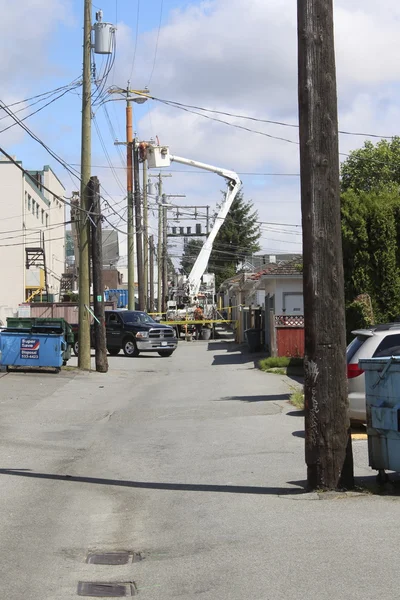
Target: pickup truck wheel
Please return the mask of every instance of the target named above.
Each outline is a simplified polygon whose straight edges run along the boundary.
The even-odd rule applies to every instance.
[[[173,352],[174,351],[159,351],[158,354],[162,357],[168,357],[172,356]]]
[[[79,346],[78,341],[75,341],[73,345],[73,352],[75,356],[78,356],[79,354]]]
[[[138,350],[134,339],[130,338],[126,338],[123,342],[123,351],[125,355],[125,356],[132,357],[136,357],[140,354]]]
[[[108,352],[111,356],[115,356],[119,354],[120,350],[120,348],[107,348]]]

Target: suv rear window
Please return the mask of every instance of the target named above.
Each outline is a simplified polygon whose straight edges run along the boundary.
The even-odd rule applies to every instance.
[[[377,348],[373,356],[376,357],[381,357],[400,356],[400,334],[394,334],[392,335],[387,335],[381,342]]]
[[[354,338],[352,342],[348,345],[346,352],[347,365],[351,360],[355,354],[361,347],[368,337],[369,336],[358,335],[358,336]]]

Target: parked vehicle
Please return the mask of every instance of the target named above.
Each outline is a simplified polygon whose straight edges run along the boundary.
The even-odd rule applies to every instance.
[[[349,410],[350,419],[353,424],[362,424],[366,423],[365,376],[363,371],[359,368],[358,361],[363,358],[376,358],[396,356],[400,356],[400,323],[391,323],[364,329],[352,331],[354,338],[347,348],[347,367]]]
[[[122,348],[125,355],[134,357],[139,355],[142,352],[156,352],[162,357],[166,357],[171,356],[177,347],[178,341],[176,337],[175,330],[171,327],[154,321],[147,313],[139,311],[119,310],[105,311],[106,339],[108,352],[112,355],[118,355]],[[73,326],[75,336],[74,353],[78,356],[78,326]],[[93,348],[93,326],[91,340]]]

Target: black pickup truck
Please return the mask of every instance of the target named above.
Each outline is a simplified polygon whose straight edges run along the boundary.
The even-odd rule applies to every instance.
[[[142,352],[156,352],[162,357],[166,357],[171,356],[177,347],[178,342],[175,331],[172,327],[158,323],[151,318],[147,313],[139,311],[119,310],[105,311],[106,339],[108,352],[112,355],[117,355],[122,348],[125,355],[131,357],[136,357]],[[73,349],[75,354],[78,355],[78,325],[73,326],[75,340]],[[91,338],[93,346],[93,326]]]

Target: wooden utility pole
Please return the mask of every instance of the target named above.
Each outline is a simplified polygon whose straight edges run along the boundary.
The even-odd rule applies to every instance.
[[[149,247],[148,224],[148,198],[147,194],[148,182],[148,176],[147,161],[146,157],[143,161],[143,272],[144,300],[145,306],[145,310],[149,310]]]
[[[128,83],[126,110],[126,131],[127,153],[127,232],[128,274],[128,310],[135,310],[135,276],[134,253],[135,246],[134,235],[134,207],[133,184],[133,141],[132,118],[132,106],[128,99],[129,95],[129,85]]]
[[[162,287],[163,279],[162,281],[163,258],[163,220],[162,197],[162,176],[160,172],[159,177],[158,192],[158,236],[157,259],[157,312],[160,313],[163,311],[163,292]]]
[[[157,255],[157,312],[162,313],[162,269],[163,259],[162,261],[163,253],[163,212],[161,204],[162,204],[163,186],[162,181],[164,177],[172,177],[172,174],[161,174],[161,172],[157,175],[150,174],[150,177],[157,177],[158,180],[157,185],[158,190],[157,194],[158,198],[158,232]]]
[[[148,99],[149,90],[131,90],[129,80],[126,89],[118,88],[112,88],[107,92],[111,94],[120,94],[126,97],[126,142],[115,142],[127,146],[127,215],[128,269],[128,310],[135,310],[135,269],[134,252],[135,248],[134,231],[134,195],[133,191],[134,187],[133,180],[133,138],[132,115],[132,109],[131,102],[142,104]]]
[[[163,220],[162,224],[163,230],[162,262],[162,313],[166,312],[167,307],[168,293],[168,257],[167,234],[167,206],[162,206],[163,216]],[[162,204],[165,205],[166,203],[166,196],[164,193],[162,196]]]
[[[78,364],[80,369],[87,370],[91,369],[90,344],[90,317],[87,308],[90,304],[90,226],[87,212],[90,206],[91,147],[91,19],[92,5],[91,0],[84,0],[83,69],[82,108],[81,169],[80,204],[81,208],[79,222],[79,328],[78,338],[79,348]]]
[[[349,426],[346,369],[344,283],[341,236],[337,103],[332,0],[298,0],[298,45],[301,196],[303,237],[305,339],[305,450],[309,489],[335,489],[353,486],[353,467]]]
[[[139,306],[139,310],[143,311],[146,309],[145,305],[144,282],[143,255],[143,249],[142,216],[140,192],[140,181],[139,162],[138,149],[134,140],[133,147],[134,179],[134,195],[135,215],[136,237],[137,270],[138,276],[138,286]]]
[[[102,225],[100,195],[100,185],[97,177],[91,177],[91,206],[92,210],[91,233],[93,283],[94,323],[94,333],[95,353],[96,371],[104,373],[108,371],[108,365],[106,341],[105,315],[104,308],[104,290],[102,272],[103,267],[102,246]]]
[[[149,312],[153,312],[154,308],[154,237],[152,234],[149,238],[149,285],[150,289],[149,290]]]

